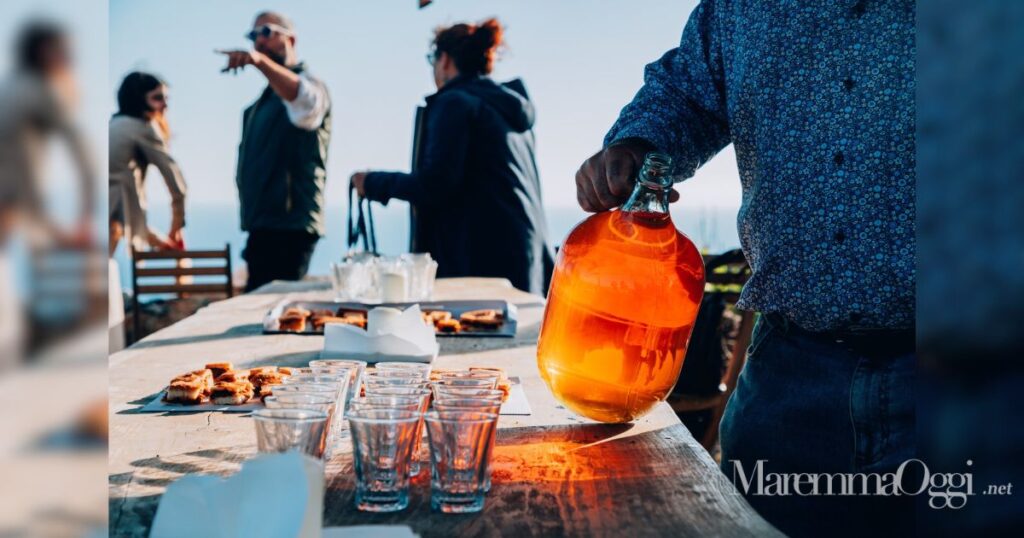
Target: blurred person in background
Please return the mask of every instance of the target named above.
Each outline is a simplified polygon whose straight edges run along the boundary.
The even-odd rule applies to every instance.
[[[185,224],[185,205],[186,185],[180,169],[170,154],[167,143],[170,133],[165,114],[168,104],[168,87],[162,80],[148,73],[132,72],[125,77],[117,93],[118,111],[111,119],[109,125],[109,200],[110,226],[109,251],[112,256],[120,239],[126,235],[130,245],[139,251],[147,246],[156,249],[174,249],[183,247],[182,231]],[[147,168],[152,163],[160,172],[171,194],[172,217],[169,234],[165,236],[148,226],[146,215],[145,179]]]
[[[77,87],[73,71],[69,36],[61,26],[49,21],[35,20],[23,26],[15,43],[13,71],[0,84],[0,368],[16,364],[23,355],[26,332],[22,309],[15,286],[15,278],[6,247],[16,231],[22,231],[33,254],[52,248],[86,249],[93,244],[92,221],[94,214],[93,193],[95,186],[95,175],[83,136],[74,123],[72,113],[77,100]],[[79,208],[76,223],[70,230],[64,229],[47,211],[44,189],[49,143],[54,134],[67,144],[78,172],[81,188],[78,199]]]
[[[241,226],[249,235],[242,255],[248,266],[248,279],[245,290],[251,291],[273,280],[299,280],[305,276],[317,242],[324,233],[323,191],[326,180],[326,165],[330,132],[330,99],[326,85],[311,74],[304,63],[297,60],[295,27],[288,18],[276,12],[263,12],[258,14],[247,37],[253,42],[253,50],[221,50],[228,62],[223,72],[234,72],[252,65],[267,79],[268,85],[256,101],[243,112],[242,138],[239,147],[236,180],[241,206]]]
[[[438,91],[426,98],[426,105],[419,117],[413,172],[356,172],[350,179],[359,195],[386,204],[392,197],[411,202],[411,252],[428,252],[438,263],[437,277],[483,276],[508,278],[516,288],[545,295],[553,267],[553,251],[547,240],[547,225],[542,205],[539,175],[535,161],[534,108],[521,79],[499,84],[490,78],[497,49],[502,43],[503,29],[497,20],[490,19],[477,24],[462,23],[437,30],[428,57]]]
[[[702,0],[689,17],[679,45],[646,67],[644,84],[606,136],[604,148],[582,164],[575,181],[581,208],[593,212],[611,209],[626,201],[645,153],[656,150],[672,155],[678,173],[688,176],[730,143],[734,144],[744,199],[738,218],[741,244],[752,271],[736,307],[760,312],[744,367],[722,418],[720,432],[723,472],[738,486],[761,468],[764,477],[789,473],[891,473],[917,454],[916,421],[917,356],[915,350],[915,3],[909,0],[882,2],[854,1],[795,6],[787,2],[746,3],[729,0]],[[760,494],[748,489],[747,500],[766,519],[789,536],[906,536],[914,533],[914,497],[873,491],[854,496]]]

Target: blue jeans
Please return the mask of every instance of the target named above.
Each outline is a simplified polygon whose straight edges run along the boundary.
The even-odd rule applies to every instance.
[[[720,428],[723,473],[739,487],[737,470],[749,478],[761,459],[764,475],[771,473],[893,473],[902,462],[915,457],[915,402],[916,358],[913,352],[896,355],[858,352],[835,341],[809,335],[777,319],[761,315],[754,331],[747,361],[725,411]],[[914,496],[858,496],[781,494],[740,488],[747,500],[767,520],[789,536],[912,536],[914,532]]]

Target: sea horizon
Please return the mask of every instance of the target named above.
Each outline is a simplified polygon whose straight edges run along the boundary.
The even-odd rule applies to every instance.
[[[241,255],[247,234],[241,230],[237,203],[225,202],[188,204],[186,215],[185,242],[188,249],[219,249],[230,244],[233,266],[236,270],[244,265]],[[740,247],[736,224],[737,208],[709,206],[695,207],[676,204],[671,207],[672,218],[677,228],[689,237],[702,252],[718,253]],[[408,252],[409,236],[409,217],[408,204],[393,201],[386,206],[374,203],[373,210],[379,254],[392,256]],[[309,275],[327,275],[331,262],[340,261],[347,251],[347,207],[333,203],[325,208],[327,232],[317,245],[309,269]],[[549,228],[548,236],[553,246],[559,245],[573,228],[589,215],[577,207],[558,206],[545,208]],[[118,265],[122,290],[131,289],[131,272],[126,250],[123,241],[113,256]],[[169,217],[168,207],[158,206],[149,209],[149,218],[155,229],[165,232]]]

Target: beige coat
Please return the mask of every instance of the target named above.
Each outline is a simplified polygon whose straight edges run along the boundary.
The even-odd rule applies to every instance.
[[[125,227],[125,236],[136,249],[146,249],[148,228],[146,217],[147,205],[144,184],[147,168],[151,163],[159,170],[170,193],[172,206],[172,228],[184,225],[184,203],[187,188],[180,169],[169,153],[167,145],[153,123],[129,116],[117,115],[111,119],[109,127],[109,179],[111,220],[123,220]]]

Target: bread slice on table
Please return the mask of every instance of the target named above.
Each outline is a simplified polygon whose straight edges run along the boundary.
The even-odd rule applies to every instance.
[[[443,333],[459,333],[462,329],[462,325],[459,320],[451,319],[442,319],[435,322],[436,331]]]
[[[278,319],[279,325],[279,330],[291,332],[304,332],[306,325],[306,318],[297,316],[283,316]]]
[[[180,381],[196,381],[201,384],[205,396],[208,396],[212,388],[214,381],[212,373],[209,369],[202,369],[183,374],[176,377],[171,380],[171,384]]]
[[[269,394],[270,388],[274,385],[279,385],[283,383],[285,375],[275,369],[267,369],[265,368],[258,371],[254,370],[250,372],[249,381],[254,387],[256,395],[263,396]]]
[[[254,386],[246,380],[233,382],[219,382],[212,388],[211,399],[212,403],[219,405],[241,405],[249,401],[254,395]]]
[[[247,382],[251,371],[247,370],[230,370],[215,378],[215,383],[224,382],[235,382],[245,380]]]
[[[475,326],[492,328],[500,326],[503,322],[503,315],[500,311],[492,309],[482,309],[464,312],[459,318],[462,323]]]
[[[186,380],[176,380],[171,382],[165,393],[164,400],[168,402],[189,405],[196,405],[204,402],[207,394],[205,384],[199,379],[190,379]]]
[[[225,362],[211,362],[206,364],[205,368],[211,371],[212,375],[215,380],[225,373],[233,370],[233,364],[230,362],[223,361]]]

